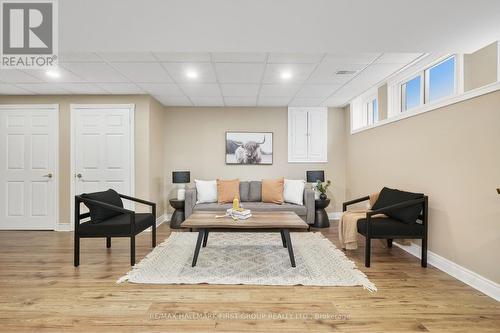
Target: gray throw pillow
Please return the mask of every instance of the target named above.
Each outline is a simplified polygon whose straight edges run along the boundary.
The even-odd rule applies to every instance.
[[[250,182],[246,181],[240,181],[239,189],[240,199],[241,202],[248,202],[249,200],[249,196]]]
[[[250,182],[249,201],[252,202],[261,202],[262,200],[262,185],[261,181],[252,181]]]

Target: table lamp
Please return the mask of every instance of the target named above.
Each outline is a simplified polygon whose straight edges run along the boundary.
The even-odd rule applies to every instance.
[[[180,200],[185,200],[185,184],[190,183],[190,172],[188,171],[176,171],[172,172],[172,183],[177,184],[184,184],[179,188],[177,192],[177,199]]]

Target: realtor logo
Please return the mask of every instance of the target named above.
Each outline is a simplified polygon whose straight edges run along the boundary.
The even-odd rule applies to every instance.
[[[0,16],[2,21],[1,28],[1,58],[0,67],[4,69],[8,68],[17,69],[27,69],[32,68],[37,69],[51,67],[57,65],[57,2],[53,0],[37,1],[3,0],[0,3],[1,12]]]

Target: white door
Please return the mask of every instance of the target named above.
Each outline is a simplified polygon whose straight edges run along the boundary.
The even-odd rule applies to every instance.
[[[133,149],[132,132],[133,106],[127,105],[123,106],[117,105],[71,105],[72,117],[72,129],[73,191],[74,195],[105,190],[111,188],[122,194],[133,195],[133,162],[132,153]]]
[[[56,229],[58,190],[57,186],[58,140],[58,105],[0,105],[0,229],[21,229],[52,230]]]

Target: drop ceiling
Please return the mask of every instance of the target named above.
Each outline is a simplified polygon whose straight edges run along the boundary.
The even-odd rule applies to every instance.
[[[159,53],[152,52],[106,53],[72,53],[60,53],[59,78],[49,77],[44,70],[0,70],[0,94],[28,95],[39,94],[150,94],[165,106],[340,106],[419,57],[421,53],[370,53],[348,54],[312,53]],[[350,74],[336,74],[343,70],[354,71]],[[196,73],[196,78],[188,77],[187,72]],[[281,76],[286,72],[290,77],[285,79]]]

